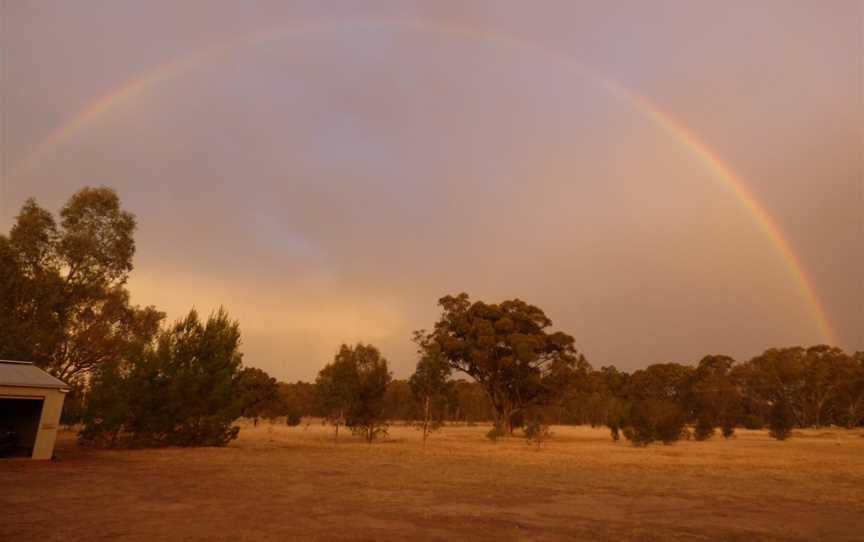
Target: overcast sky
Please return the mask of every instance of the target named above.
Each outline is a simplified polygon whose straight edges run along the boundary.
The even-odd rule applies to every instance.
[[[88,184],[113,186],[138,221],[136,261],[130,285],[135,303],[156,305],[175,319],[193,306],[206,313],[222,304],[241,322],[246,362],[285,380],[312,379],[343,341],[371,341],[386,354],[397,377],[407,377],[415,363],[410,331],[434,324],[439,296],[462,291],[489,302],[518,297],[541,306],[596,367],[613,364],[628,370],[663,361],[694,362],[706,353],[726,353],[743,360],[773,346],[823,343],[817,312],[797,281],[795,270],[755,215],[694,149],[644,110],[648,101],[693,134],[739,177],[763,210],[775,220],[825,308],[840,347],[864,350],[864,169],[862,165],[862,7],[859,1],[441,2],[218,2],[78,2],[3,2],[0,227],[5,232],[28,195],[55,212],[74,191]],[[102,97],[149,73],[148,84],[115,99],[53,141],[50,135]],[[645,99],[641,106],[609,85]]]

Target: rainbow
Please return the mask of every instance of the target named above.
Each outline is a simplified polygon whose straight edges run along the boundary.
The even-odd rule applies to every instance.
[[[227,54],[241,48],[335,28],[367,25],[372,27],[389,26],[404,29],[448,35],[470,41],[477,41],[535,53],[562,65],[584,78],[592,81],[624,101],[663,129],[701,161],[714,177],[723,183],[754,218],[784,261],[803,297],[811,309],[823,340],[830,344],[836,344],[836,337],[827,311],[820,300],[815,287],[799,257],[768,210],[760,204],[744,182],[722,158],[683,124],[646,98],[609,79],[599,76],[574,59],[561,52],[512,35],[486,30],[446,24],[397,19],[349,19],[336,21],[328,20],[310,21],[241,36],[161,64],[125,82],[89,103],[55,128],[32,149],[11,171],[10,178],[15,178],[31,170],[40,158],[59,146],[112,110],[134,101],[136,97],[162,82],[184,74],[201,65],[216,62]]]

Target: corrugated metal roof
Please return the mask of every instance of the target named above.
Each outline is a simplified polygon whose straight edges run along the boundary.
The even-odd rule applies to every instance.
[[[29,362],[11,361],[0,360],[0,386],[8,386],[50,388],[69,389],[68,385]]]

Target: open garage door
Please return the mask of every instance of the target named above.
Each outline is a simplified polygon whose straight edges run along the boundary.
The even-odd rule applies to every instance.
[[[39,428],[44,399],[37,397],[0,397],[0,457],[28,457],[32,454]]]

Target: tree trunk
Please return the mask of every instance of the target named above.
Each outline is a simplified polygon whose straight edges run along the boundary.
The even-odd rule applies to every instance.
[[[429,425],[430,417],[430,396],[427,394],[425,398],[424,413],[423,436],[423,447],[425,448]]]
[[[340,414],[336,421],[335,426],[335,428],[334,443],[338,443],[338,439],[339,427],[343,418],[343,413],[344,412],[340,411]]]
[[[498,426],[505,432],[505,436],[513,436],[513,426],[512,417],[515,412],[515,410],[508,407],[502,407],[500,412],[498,416]]]

